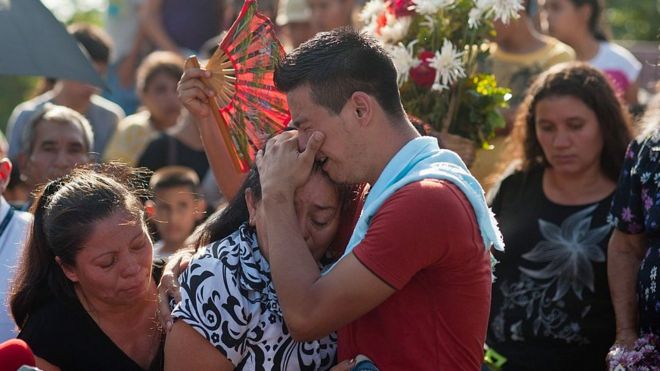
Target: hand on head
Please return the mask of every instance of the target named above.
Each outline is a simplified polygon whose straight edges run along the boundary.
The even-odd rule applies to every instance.
[[[292,198],[295,190],[305,184],[311,173],[314,163],[316,154],[323,143],[324,137],[322,133],[316,132],[311,135],[305,149],[301,154],[298,148],[298,131],[286,131],[270,139],[264,149],[257,152],[256,163],[260,176],[262,192],[262,198],[267,196],[286,197]]]

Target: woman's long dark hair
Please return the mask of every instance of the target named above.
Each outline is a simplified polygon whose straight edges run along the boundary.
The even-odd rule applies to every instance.
[[[93,165],[75,169],[71,174],[50,182],[38,189],[34,203],[31,208],[34,218],[20,261],[10,295],[10,307],[16,324],[21,329],[31,313],[54,297],[63,300],[76,300],[74,284],[67,278],[54,258],[59,257],[61,263],[70,266],[75,266],[75,258],[92,231],[96,222],[108,217],[116,211],[124,210],[135,216],[136,220],[143,220],[141,204],[134,192],[138,189],[140,175],[125,165],[111,164],[107,165]]]
[[[223,210],[214,213],[201,225],[196,233],[194,245],[196,250],[214,241],[221,240],[235,232],[241,225],[249,220],[248,208],[245,198],[245,192],[249,187],[255,200],[261,200],[261,187],[259,174],[255,165],[250,171],[246,179],[235,196]],[[350,186],[336,185],[340,202],[340,226],[336,237],[329,249],[330,254],[335,254],[343,250],[348,242],[348,237],[345,232],[348,224],[352,225],[358,202],[359,195],[362,188],[358,186]],[[322,171],[315,166],[313,172]]]
[[[536,132],[536,106],[541,100],[551,97],[571,96],[579,100],[593,111],[599,124],[603,139],[603,148],[600,159],[600,164],[603,174],[609,179],[616,182],[622,167],[626,149],[633,136],[632,131],[632,119],[601,72],[585,63],[573,62],[555,66],[538,77],[532,85],[519,109],[512,137],[513,141],[509,153],[522,162],[521,171],[528,171],[537,166],[546,167],[550,166],[537,139]]]

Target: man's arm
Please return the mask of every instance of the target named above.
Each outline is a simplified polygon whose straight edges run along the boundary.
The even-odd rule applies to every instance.
[[[267,219],[266,236],[272,275],[287,326],[294,339],[302,342],[320,338],[364,315],[387,299],[395,290],[368,269],[352,253],[344,258],[326,276],[321,276],[318,267],[297,226],[293,200],[282,197],[272,197],[264,195],[262,208]]]
[[[371,272],[352,255],[341,260],[329,274],[321,276],[317,265],[304,240],[298,227],[294,205],[294,191],[304,184],[310,176],[315,156],[324,139],[322,133],[313,133],[303,153],[299,153],[297,131],[287,131],[271,139],[266,146],[266,153],[259,151],[256,159],[260,174],[262,195],[260,211],[267,220],[266,231],[260,232],[265,244],[264,249],[268,251],[272,275],[287,326],[293,338],[300,341],[318,339],[356,319],[387,299],[395,290]]]

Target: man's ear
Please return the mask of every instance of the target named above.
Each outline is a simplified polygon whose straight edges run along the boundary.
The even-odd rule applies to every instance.
[[[79,281],[79,279],[75,270],[70,267],[62,262],[59,256],[55,257],[56,262],[60,267],[67,278],[68,279],[74,283]]]
[[[13,166],[11,162],[8,158],[2,158],[0,161],[0,194],[4,193],[8,184],[10,180],[11,172]]]
[[[352,114],[356,120],[360,122],[361,125],[366,125],[370,123],[374,114],[374,112],[376,101],[373,97],[366,93],[359,91],[353,93],[350,99]]]
[[[156,212],[155,209],[156,206],[154,201],[152,200],[147,200],[145,203],[144,208],[146,216],[151,219],[152,218],[154,217]]]

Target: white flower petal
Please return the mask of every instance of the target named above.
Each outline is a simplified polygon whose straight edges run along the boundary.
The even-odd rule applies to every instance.
[[[413,4],[411,8],[419,14],[425,15],[428,14],[436,14],[439,10],[452,7],[455,3],[455,0],[412,0]]]

